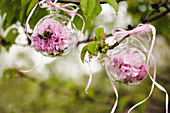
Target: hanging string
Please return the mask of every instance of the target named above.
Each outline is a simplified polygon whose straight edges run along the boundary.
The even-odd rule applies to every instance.
[[[112,83],[113,79],[110,75],[109,71],[108,70],[108,64],[106,60],[105,65],[106,72],[108,76],[111,83],[113,89],[116,95],[116,100],[111,111],[111,113],[114,113],[116,109],[118,102],[118,92],[113,82]]]
[[[140,102],[136,104],[132,107],[129,109],[128,113],[130,113],[130,111],[139,105],[145,102],[151,95],[153,91],[154,87],[155,84],[160,90],[162,90],[164,93],[165,91],[166,97],[165,105],[166,109],[166,113],[168,113],[168,97],[169,99],[167,91],[160,85],[155,81],[156,77],[156,61],[151,53],[151,57],[154,63],[154,70],[153,79],[151,76],[149,72],[148,71],[149,76],[152,81],[152,86],[149,94],[147,98]],[[149,52],[143,45],[139,40],[134,37],[131,37],[134,39],[139,43],[144,50],[145,51],[149,53]]]
[[[32,37],[28,34],[28,29],[29,21],[33,14],[38,4],[38,2],[31,11],[26,21],[26,27],[25,28],[27,37],[32,41]]]
[[[42,8],[48,8],[48,10],[55,10],[57,9],[62,10],[71,16],[75,16],[76,15],[80,17],[83,21],[83,25],[78,37],[76,42],[75,44],[75,48],[76,48],[80,38],[82,37],[80,36],[82,36],[85,25],[85,22],[82,16],[76,12],[79,10],[79,7],[75,4],[70,3],[65,5],[59,6],[61,5],[56,4],[58,0],[56,0],[53,2],[50,0],[43,0],[41,1],[35,5],[33,9],[31,11],[26,21],[26,34],[31,41],[32,39],[32,38],[28,33],[28,27],[29,23],[28,25],[30,19],[35,11],[36,8],[39,3],[39,6]],[[72,8],[75,7],[77,8]]]
[[[40,7],[43,8],[48,8],[48,10],[56,10],[57,9],[62,10],[68,14],[68,15],[72,16],[76,16],[76,15],[80,17],[83,21],[83,25],[77,40],[75,44],[75,49],[77,45],[79,40],[80,39],[82,34],[83,34],[83,31],[85,26],[85,22],[82,16],[76,12],[80,9],[79,8],[76,4],[69,3],[65,5],[60,6],[59,4],[56,4],[58,0],[56,0],[53,2],[50,0],[43,0],[39,2]],[[45,4],[46,3],[48,4]],[[76,8],[73,8],[74,7]]]
[[[43,0],[41,1],[35,5],[29,14],[29,15],[26,21],[26,29],[25,27],[27,37],[32,41],[33,40],[32,38],[28,33],[28,31],[29,21],[35,11],[35,10],[38,5],[42,8],[48,8],[50,10],[54,10],[58,9],[62,10],[71,16],[75,16],[76,15],[80,17],[83,21],[83,25],[77,40],[75,44],[75,49],[77,45],[79,40],[80,39],[83,32],[85,26],[85,22],[82,16],[76,12],[79,10],[79,9],[77,5],[75,4],[71,4],[71,3],[61,6],[57,4],[56,4],[58,0],[56,0],[53,2],[50,0]],[[42,63],[42,60],[41,63],[37,66],[30,70],[24,71],[25,70],[20,70],[20,72],[30,72],[34,70],[39,67]],[[70,21],[71,21],[70,19],[63,15],[56,14],[60,16],[60,17],[64,17]],[[77,8],[72,8],[75,7]],[[68,10],[69,9],[71,10]]]
[[[152,54],[153,47],[155,42],[156,32],[156,30],[154,26],[147,24],[139,24],[135,29],[128,31],[127,31],[123,29],[117,29],[113,30],[113,31],[112,35],[116,38],[114,40],[118,41],[117,42],[123,39],[124,37],[129,35],[129,38],[135,39],[141,46],[147,53],[148,51],[147,59],[147,65],[149,66],[150,57],[152,57],[152,58],[154,62],[154,70],[153,79],[151,76],[148,71],[148,73],[150,78],[151,78],[152,82],[152,84],[150,92],[147,98],[140,102],[135,105],[129,109],[128,113],[136,107],[146,101],[151,95],[153,91],[154,87],[155,84],[160,90],[161,90],[166,93],[166,100],[165,104],[166,108],[166,113],[168,113],[168,94],[166,90],[160,85],[155,81],[156,77],[156,62]],[[151,44],[149,51],[145,48],[141,42],[136,38],[132,36],[132,34],[136,34],[136,35],[141,41],[145,42],[149,42],[151,41],[151,37],[148,32],[149,32],[150,28],[152,31],[153,36]],[[138,35],[138,33],[145,33],[147,34],[149,38],[148,40],[144,40],[143,38]],[[112,76],[109,76],[109,80],[111,77]]]
[[[50,10],[54,10],[58,9],[62,10],[71,16],[75,16],[76,15],[80,17],[83,21],[83,25],[79,35],[75,44],[75,47],[74,48],[76,49],[78,42],[81,37],[81,36],[83,33],[84,28],[85,26],[85,22],[82,16],[76,12],[79,10],[79,9],[77,5],[73,4],[70,3],[65,5],[61,6],[57,4],[56,4],[58,0],[56,0],[53,2],[49,0],[42,0],[39,4],[41,8],[48,8]],[[88,93],[87,91],[91,84],[92,80],[92,70],[90,65],[88,61],[86,59],[85,62],[89,65],[90,71],[90,75],[87,86],[86,85],[85,92]],[[48,3],[49,4],[44,4],[44,3]],[[78,53],[77,56],[79,56]],[[77,8],[72,8],[75,7]],[[67,10],[70,9],[72,10]]]
[[[25,73],[30,72],[38,68],[43,62],[43,55],[41,55],[42,57],[41,56],[41,61],[37,66],[30,70],[24,70],[26,71],[22,70],[18,70],[21,72]]]
[[[88,65],[90,69],[90,75],[87,85],[85,89],[85,91],[88,95],[88,91],[87,93],[89,87],[90,87],[92,80],[92,70],[90,64],[87,60],[84,60]]]

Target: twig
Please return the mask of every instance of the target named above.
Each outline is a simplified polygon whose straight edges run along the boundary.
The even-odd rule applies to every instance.
[[[130,36],[128,35],[124,37],[119,41],[117,42],[113,45],[109,46],[109,49],[114,49],[116,47],[124,40],[128,37]]]
[[[153,9],[152,12],[145,17],[146,20],[150,18],[149,17],[155,13],[155,12],[159,11],[159,9],[160,7],[165,5],[166,4],[166,0],[165,1],[159,4],[158,3],[152,4],[151,4]]]
[[[153,9],[151,13],[146,16],[145,19],[141,20],[144,21],[141,23],[145,24],[145,23],[153,21],[165,15],[169,12],[170,12],[170,8],[168,7],[166,3],[168,2],[166,1],[164,1],[164,2],[158,5],[158,9],[159,8],[163,6],[167,9],[163,12],[162,12],[159,14],[149,19],[149,17],[155,13],[157,9]],[[125,36],[123,39],[118,42],[117,42],[114,44],[110,46],[109,45],[109,49],[113,49],[120,44],[123,40],[127,38],[129,36]],[[135,28],[137,25],[131,26],[132,25],[128,25],[128,29],[126,30],[131,30]],[[105,37],[107,37],[111,36],[111,34],[109,34]]]
[[[150,11],[152,12],[147,15],[146,16],[144,19],[141,19],[141,23],[145,24],[146,23],[151,22],[165,15],[170,12],[170,9],[167,5],[168,0],[165,0],[165,1],[159,4],[158,3],[158,7],[153,9],[154,10]],[[71,3],[80,4],[80,2],[76,0],[58,0],[59,3]],[[162,12],[159,14],[151,18],[150,18],[160,7],[164,7],[167,9],[163,12]],[[119,45],[125,38],[126,40],[126,36],[124,39],[123,37],[123,40],[119,42],[116,42],[113,46],[112,44],[109,48],[111,49],[112,47],[112,49]],[[78,42],[78,45],[82,43],[86,43],[91,41],[89,37],[87,40],[81,41]],[[134,28],[138,25],[133,25],[135,26],[128,25],[128,29],[127,30],[135,29]],[[102,4],[105,3],[107,3],[102,0],[100,0],[101,5]],[[107,37],[112,36],[112,34],[107,34],[106,38]],[[118,2],[124,1],[126,0],[115,0]],[[30,44],[31,43],[27,44],[30,45]],[[27,45],[22,45],[25,46]],[[40,1],[42,0],[38,0]],[[51,0],[53,1],[55,0]]]
[[[170,8],[167,9],[167,10],[151,18],[147,20],[146,21],[145,23],[153,21],[165,15],[170,12]]]
[[[165,11],[149,19],[148,19],[151,15],[154,14],[155,10],[152,11],[151,13],[145,17],[145,20],[142,22],[144,25],[145,23],[153,21],[167,14],[168,12],[170,12],[170,8],[167,8]],[[118,42],[115,43],[114,45],[109,46],[109,49],[114,49],[115,47],[118,46],[123,40],[126,39],[128,36],[125,36],[123,39]],[[134,25],[134,26],[128,25],[128,28],[130,30],[136,27],[137,25]],[[159,6],[163,6],[163,4]],[[165,3],[164,3],[165,4]],[[110,34],[109,34],[110,35]]]
[[[59,3],[73,3],[77,5],[80,5],[80,1],[74,0],[58,0]],[[107,3],[102,0],[100,0],[100,4],[104,4]],[[115,0],[118,2],[124,1],[126,0]],[[51,0],[53,1],[55,0]]]
[[[154,9],[151,11],[151,13],[149,13],[148,15],[147,14],[145,18],[141,19],[141,21],[142,23],[147,23],[148,22],[154,21],[151,19],[151,21],[147,21],[150,20],[149,18],[156,12],[160,12],[159,8],[163,6],[166,8],[166,11],[163,11],[168,13],[169,11],[168,11],[169,7],[167,6],[167,1],[165,0],[164,2],[160,3],[159,5],[158,3],[152,4],[152,8]],[[157,17],[156,16],[152,18],[155,18],[154,20],[157,19]],[[164,16],[166,13],[163,15],[160,16],[161,17],[161,16]],[[168,11],[168,12],[167,12]],[[156,17],[156,18],[155,18]],[[159,18],[159,17],[158,18]]]

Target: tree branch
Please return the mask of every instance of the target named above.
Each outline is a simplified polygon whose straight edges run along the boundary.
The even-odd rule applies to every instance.
[[[164,16],[165,15],[170,12],[170,7],[168,7],[167,2],[168,4],[168,0],[165,0],[164,2],[157,4],[159,3],[153,4],[152,5],[153,10],[147,15],[146,15],[144,19],[141,19],[141,23],[145,24],[146,23],[151,22],[159,18]],[[79,0],[58,0],[59,3],[69,3],[80,4]],[[166,9],[166,10],[151,18],[150,17],[156,12],[158,12],[160,7],[165,7]],[[112,49],[119,45],[125,38],[126,40],[127,35],[126,37],[121,40],[122,41],[117,42],[109,47],[109,49]],[[78,45],[82,43],[86,43],[92,41],[90,37],[86,40],[78,42]],[[132,25],[128,25],[127,29],[125,30],[131,30],[135,28],[138,24],[133,26]],[[101,5],[102,4],[105,3],[107,3],[102,0],[100,0]],[[107,37],[112,36],[112,34],[107,34],[106,38]],[[126,0],[115,0],[118,2],[124,1]],[[42,0],[38,0],[40,1]],[[51,0],[53,1],[55,0]]]
[[[153,8],[152,12],[145,17],[146,20],[150,18],[149,17],[155,13],[156,12],[160,12],[159,8],[162,6],[166,5],[167,0],[166,2],[166,0],[165,1],[159,4],[157,3],[151,4],[152,8]]]
[[[159,18],[164,16],[165,15],[170,12],[170,8],[167,9],[167,10],[151,18],[147,20],[146,21],[145,23],[153,21]]]
[[[121,39],[121,40],[110,46],[109,45],[109,49],[113,49],[119,45],[120,43],[128,37],[130,36],[128,35],[126,36]]]
[[[167,5],[167,1],[165,0],[165,1],[159,4],[158,3],[152,4],[151,5],[153,9],[154,10],[150,11],[152,12],[147,15],[146,16],[145,18],[141,19],[141,22],[144,23],[150,22],[156,19],[163,16],[169,12],[169,7]],[[156,12],[160,12],[159,8],[161,7],[165,7],[166,9],[163,13],[162,11],[163,15],[162,13],[161,15],[157,17],[158,16],[152,17],[155,18],[155,19],[148,19]],[[149,21],[148,22],[148,20],[149,20]]]
[[[58,0],[59,3],[73,3],[77,5],[80,5],[80,0]],[[100,4],[102,4],[107,3],[102,0],[100,0]],[[115,0],[118,2],[124,1],[126,0]],[[53,1],[55,0],[51,0]]]
[[[151,14],[155,14],[152,12],[156,12],[155,11],[154,9],[150,14],[146,16],[144,21],[141,23],[145,24],[145,23],[153,21],[165,15],[169,12],[170,12],[170,8],[167,8],[165,11],[149,19],[147,18],[151,16]],[[117,42],[114,44],[110,46],[109,45],[109,49],[113,49],[117,46],[124,40],[129,36],[125,36],[123,39],[118,42]],[[138,25],[131,26],[130,24],[128,27],[128,30],[130,30],[136,27]],[[161,6],[162,6],[162,5],[161,4]],[[110,34],[109,35],[110,37]]]
[[[151,13],[150,13],[145,17],[146,18],[142,20],[143,22],[142,23],[144,24],[155,20],[159,18],[164,16],[165,15],[169,12],[170,12],[170,7],[167,6],[167,2],[169,1],[166,0],[162,3],[158,4],[158,10],[157,8],[153,9]],[[151,18],[148,17],[152,17],[150,16],[152,15],[157,11],[158,11],[160,7],[162,7],[163,6],[167,9],[163,12],[162,12],[159,14]],[[129,36],[125,36],[123,39],[118,42],[117,42],[114,44],[110,46],[109,45],[109,49],[113,49],[120,44],[123,40],[127,38]],[[137,25],[131,26],[132,25],[128,25],[128,29],[126,30],[131,30],[135,28]],[[107,37],[108,37],[112,34],[108,34]]]

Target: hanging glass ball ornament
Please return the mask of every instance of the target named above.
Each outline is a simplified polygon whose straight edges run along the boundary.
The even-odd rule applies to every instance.
[[[149,68],[147,64],[146,63],[146,56],[144,52],[142,49],[131,42],[128,42],[116,47],[116,48],[111,50],[109,56],[110,57],[108,61],[108,71],[110,76],[114,81],[131,85],[136,85],[143,81],[148,73]]]
[[[73,49],[75,44],[76,38],[76,33],[74,24],[72,23],[70,19],[65,16],[57,14],[53,14],[46,16],[39,21],[35,27],[33,33],[31,37],[32,37],[31,47],[34,47],[36,51],[41,52],[43,55],[48,56],[55,56],[68,55]]]

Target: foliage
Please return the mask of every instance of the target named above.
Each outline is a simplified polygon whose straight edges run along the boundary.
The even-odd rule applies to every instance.
[[[1,37],[0,41],[1,39],[1,42],[4,42],[2,44],[6,49],[8,52],[10,48],[15,42],[15,40],[19,34],[18,31],[19,30],[15,28],[11,28],[13,29],[10,29],[6,37]]]
[[[26,19],[29,13],[34,6],[34,5],[40,1],[36,0],[11,0],[13,1],[9,0],[1,0],[0,3],[1,17],[5,16],[4,22],[3,23],[2,28],[5,30],[10,26],[14,24],[19,21],[20,23],[21,21],[21,25],[24,25],[26,21]],[[30,24],[31,28],[34,28],[35,24],[44,16],[47,15],[47,11],[43,9],[38,8],[35,13],[35,14],[32,18],[34,19],[30,20]]]
[[[117,0],[103,0],[108,3],[115,9],[116,13],[116,15],[119,9],[118,5],[116,1]]]
[[[7,69],[4,73],[10,72],[14,78],[7,81],[7,80],[2,83],[0,83],[1,87],[0,88],[0,111],[5,113],[8,112],[19,113],[21,112],[26,113],[30,113],[30,112],[34,113],[39,112],[45,113],[49,113],[62,112],[60,113],[72,112],[77,113],[98,112],[102,113],[109,112],[111,107],[114,100],[114,98],[112,98],[112,90],[108,90],[108,88],[101,90],[101,88],[106,87],[110,84],[107,83],[109,83],[107,79],[106,80],[102,82],[106,85],[100,85],[100,81],[95,81],[96,85],[91,87],[88,95],[83,91],[84,87],[84,85],[75,83],[71,80],[64,80],[60,75],[60,80],[55,77],[51,77],[44,82],[42,81],[40,85],[37,84],[27,79],[23,79],[22,76],[19,75],[16,70],[17,69]],[[127,96],[126,97],[127,99],[123,98],[122,103],[123,104],[123,99],[125,103],[131,101],[131,97]],[[102,79],[104,75],[96,77],[99,79]],[[124,110],[120,108],[119,111],[120,113]],[[119,107],[127,107],[129,106],[125,105]],[[13,73],[11,73],[11,70],[13,70]],[[126,90],[124,89],[124,91],[128,91]],[[37,76],[36,73],[35,76]],[[50,87],[50,89],[47,88]]]
[[[69,78],[65,79],[64,76],[56,72],[56,70],[50,70],[49,66],[50,75],[54,75],[46,80],[36,78],[41,75],[37,73],[25,74],[24,72],[24,76],[20,74],[16,68],[7,68],[4,72],[3,76],[5,76],[1,79],[0,86],[0,112],[5,113],[11,113],[9,112],[18,113],[48,113],[53,113],[57,112],[64,113],[70,112],[77,113],[87,113],[87,112],[91,113],[96,112],[104,113],[109,112],[115,100],[111,86],[104,70],[98,73],[94,74],[95,79],[87,94],[84,91],[86,83],[85,81],[89,78],[86,76],[78,81],[74,82],[73,79]],[[137,86],[131,86],[120,84],[115,84],[118,88],[120,93],[119,94],[119,104],[116,113],[125,113],[133,105],[143,99],[147,96],[150,90],[150,82],[148,77],[144,82]],[[162,93],[161,93],[156,89],[151,99],[150,99],[132,112],[136,113],[142,113],[146,110],[148,111],[150,110],[155,113],[163,112],[163,100],[158,100],[157,96],[158,97],[162,97]],[[32,74],[34,79],[30,79]],[[12,78],[7,77],[9,74]],[[158,107],[156,110],[154,106]],[[157,100],[155,103],[155,99]],[[102,80],[102,85],[101,83]]]
[[[81,52],[81,59],[84,64],[84,58],[86,54],[87,51],[89,54],[89,58],[92,58],[93,56],[97,56],[99,52],[100,53],[106,53],[108,51],[109,47],[107,43],[105,41],[106,37],[105,36],[104,29],[100,27],[95,30],[95,35],[96,35],[94,40],[96,39],[97,41],[98,42],[94,41],[92,41],[87,44],[89,45],[84,46]]]
[[[97,41],[102,41],[103,39],[102,35],[104,34],[104,28],[98,28],[95,30],[95,34]]]
[[[17,68],[26,68],[22,67],[14,66],[10,67],[8,66],[4,68],[5,63],[1,65],[0,72],[3,72],[0,78],[0,113],[55,113],[57,112],[62,113],[106,113],[110,112],[112,106],[115,101],[112,88],[104,70],[93,74],[94,78],[92,85],[89,89],[88,96],[84,91],[88,78],[87,74],[80,78],[82,79],[76,81],[69,77],[66,78],[65,75],[59,73],[55,66],[59,62],[53,61],[49,66],[42,70],[42,73],[35,71],[28,73],[20,73]],[[7,51],[9,51],[13,44],[14,45],[19,34],[19,29],[13,27],[9,29],[8,28],[13,25],[18,25],[24,28],[26,20],[31,10],[40,0],[0,0],[0,10],[1,20],[2,24],[0,24],[0,52],[4,46]],[[98,55],[98,53],[105,53],[108,49],[108,45],[105,41],[106,34],[103,27],[96,28],[97,26],[93,24],[96,20],[94,19],[99,16],[102,10],[102,7],[99,0],[80,0],[80,8],[77,13],[79,13],[84,19],[86,24],[85,28],[84,33],[90,29],[90,30],[94,31],[95,37],[94,39],[84,46],[81,52],[81,60],[84,64],[84,59],[87,53],[90,58],[94,57]],[[130,107],[146,97],[150,91],[150,87],[151,83],[147,77],[146,80],[139,85],[134,87],[130,86],[126,86],[122,84],[116,84],[120,93],[119,104],[116,112],[121,113],[125,113]],[[145,17],[152,9],[150,5],[149,1],[143,0],[130,0],[123,3],[128,3],[127,13],[131,16],[133,26],[134,24],[140,23],[140,19]],[[156,89],[155,90],[153,97],[133,111],[135,113],[151,112],[158,113],[164,112],[163,109],[163,98],[159,99],[157,97],[163,97],[162,93]],[[168,43],[170,43],[169,24],[170,15],[167,15],[161,18],[156,20],[151,23],[155,26],[157,30],[157,34],[164,36]],[[39,20],[50,13],[48,10],[37,7],[33,15],[30,20],[29,25],[32,30]],[[169,57],[166,56],[165,60],[167,60],[167,68],[158,68],[158,73],[163,80],[159,79],[157,81],[164,85],[167,89],[169,84],[169,78],[168,80],[169,72]],[[73,22],[78,30],[82,30],[83,22],[81,18],[75,15]],[[112,6],[117,14],[119,9],[117,1],[115,0],[103,0]],[[42,77],[45,72],[49,72],[50,77],[44,79],[40,77]],[[21,57],[17,56],[17,58],[26,60],[29,55],[24,53],[25,57]],[[67,16],[71,19],[69,15],[62,11],[56,11],[59,13]],[[1,62],[8,61],[7,57],[6,59],[1,59]],[[34,62],[32,61],[27,61],[23,63],[27,63]],[[76,57],[70,56],[68,57],[72,59]],[[72,73],[72,69],[70,65],[70,73]],[[156,52],[157,56],[162,53]],[[166,9],[162,8],[161,11],[163,11]],[[100,23],[102,26],[102,22],[100,19]],[[8,31],[5,36],[6,29]],[[5,53],[1,53],[0,54],[0,56]],[[157,13],[152,16],[158,15]],[[90,36],[94,34],[88,34]],[[164,47],[161,48],[163,51]],[[30,42],[27,43],[30,45]],[[34,65],[30,65],[30,67]],[[168,93],[170,90],[168,89]]]
[[[151,12],[152,8],[149,2],[150,1],[141,0],[137,1],[135,0],[126,1],[128,2],[128,9],[127,9],[132,18],[134,23],[139,23],[141,19],[142,19],[149,13],[147,12]],[[153,24],[155,26],[159,34],[163,35],[165,39],[166,38],[168,42],[169,44],[170,42],[170,36],[168,32],[169,30],[169,25],[170,23],[168,22],[170,19],[170,15],[166,14],[168,15],[165,15],[165,16],[158,19],[150,23]],[[160,11],[164,11],[166,9],[164,8],[160,8]],[[158,14],[158,12],[156,12],[156,13],[151,16],[159,15]],[[156,1],[153,3],[157,3],[157,1]],[[160,28],[160,24],[161,22],[161,26]],[[136,13],[137,12],[139,13]]]
[[[25,26],[26,19],[34,6],[36,4],[40,1],[36,0],[7,0],[3,1],[1,0],[0,3],[0,5],[1,17],[5,17],[2,27],[5,30],[10,26],[17,23],[18,22],[20,22],[22,26]],[[98,16],[102,10],[100,3],[96,0],[81,0],[80,3],[81,9],[77,12],[82,15],[85,20],[86,24],[85,30],[89,28],[90,24],[94,18]],[[50,14],[49,13],[46,9],[43,9],[39,7],[38,6],[35,12],[30,20],[29,24],[32,29],[34,28],[34,27],[40,19],[46,15]],[[81,30],[82,26],[82,19],[77,16],[74,17],[73,23],[76,25],[77,29]],[[118,11],[118,5],[115,0],[109,0],[105,2],[107,2],[110,4],[115,8],[116,12]],[[15,41],[16,37],[15,35],[12,41],[11,39],[10,45],[11,44]],[[64,14],[62,10],[58,13]],[[6,49],[8,50],[11,45]],[[66,14],[65,14],[65,15],[69,16]],[[0,35],[2,35],[1,33]],[[8,41],[10,41],[9,39]]]

